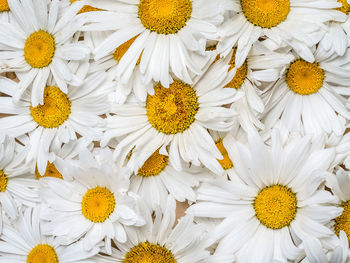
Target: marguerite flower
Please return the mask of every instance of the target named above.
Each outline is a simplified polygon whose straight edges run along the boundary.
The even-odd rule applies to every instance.
[[[334,220],[334,232],[340,237],[340,231],[344,231],[346,235],[348,240],[350,240],[350,190],[349,192],[350,186],[350,177],[349,173],[345,171],[341,168],[339,168],[336,173],[336,175],[330,174],[327,178],[327,185],[339,200],[339,206],[343,208],[342,214]],[[348,256],[350,256],[350,251],[346,250]]]
[[[30,140],[30,150],[26,158],[28,162],[33,159],[36,163],[40,174],[44,174],[46,167],[47,161],[54,162],[55,154],[50,149],[51,145],[54,149],[61,147],[62,143],[67,143],[71,140],[77,140],[77,133],[86,138],[92,140],[101,138],[105,123],[103,119],[99,116],[108,112],[110,107],[108,103],[108,93],[111,87],[109,82],[104,82],[106,75],[103,71],[92,75],[86,78],[84,84],[80,87],[76,87],[70,86],[67,94],[64,94],[57,86],[54,81],[49,82],[44,90],[44,104],[34,107],[31,102],[29,93],[24,93],[18,104],[14,104],[12,98],[15,94],[17,87],[16,83],[8,79],[4,78],[0,78],[0,90],[8,96],[0,97],[0,113],[12,115],[0,119],[0,138],[9,135],[15,137],[19,137],[28,133]]]
[[[183,202],[187,200],[193,203],[196,199],[193,188],[199,185],[199,181],[204,179],[208,173],[203,169],[197,169],[194,167],[189,168],[184,165],[184,167],[181,172],[175,170],[169,162],[169,156],[161,154],[158,149],[147,159],[143,165],[136,170],[130,179],[130,190],[138,194],[154,211],[157,207],[161,207],[162,211],[165,211],[166,202],[168,193],[179,202]]]
[[[73,178],[72,182],[51,177],[47,177],[40,180],[43,184],[40,193],[43,203],[47,206],[42,214],[42,218],[47,222],[44,229],[46,234],[57,236],[62,243],[67,245],[80,239],[82,240],[84,249],[90,249],[97,245],[100,241],[104,240],[106,249],[110,254],[111,246],[111,239],[115,239],[121,242],[126,242],[128,236],[124,228],[131,225],[136,226],[140,226],[145,223],[143,219],[138,213],[136,205],[136,197],[129,190],[128,169],[120,170],[116,170],[107,163],[97,164],[90,153],[89,157],[80,156],[79,165],[66,162],[69,167],[69,176]]]
[[[346,104],[349,97],[348,87],[349,83],[348,72],[350,68],[350,49],[347,50],[342,58],[330,51],[326,51],[319,47],[314,53],[316,61],[313,63],[308,62],[296,56],[294,61],[289,66],[285,74],[266,95],[269,99],[266,102],[266,114],[263,121],[267,130],[275,126],[278,121],[284,130],[302,132],[305,134],[320,134],[325,132],[329,134],[333,132],[338,136],[343,135],[345,128],[345,119],[350,120],[350,113]]]
[[[67,83],[74,85],[79,85],[83,82],[72,73],[67,64],[69,60],[81,60],[88,56],[90,50],[83,44],[76,42],[72,43],[72,37],[80,28],[84,22],[83,19],[79,19],[76,15],[83,5],[79,1],[64,11],[64,14],[59,14],[62,9],[59,1],[50,1],[49,3],[45,0],[28,1],[26,0],[7,0],[14,18],[7,23],[1,23],[0,40],[0,45],[4,46],[0,51],[0,72],[14,72],[19,75],[20,82],[19,82],[14,95],[15,102],[18,102],[27,88],[32,84],[31,91],[31,99],[33,106],[44,103],[44,91],[48,78],[52,74],[57,84],[57,86],[63,93],[67,93]]]
[[[198,77],[192,86],[176,79],[168,88],[163,87],[160,83],[156,84],[154,95],[148,95],[146,102],[130,102],[123,105],[119,104],[112,105],[112,113],[117,114],[107,118],[107,130],[100,145],[105,146],[111,138],[123,138],[115,148],[115,157],[119,156],[118,161],[123,163],[131,150],[134,149],[130,159],[131,167],[141,167],[151,154],[161,147],[160,153],[168,155],[170,164],[177,170],[181,170],[181,158],[186,162],[190,162],[198,167],[201,163],[217,174],[223,174],[223,169],[215,159],[222,159],[222,155],[217,148],[207,129],[219,131],[229,131],[232,127],[236,113],[233,109],[225,108],[221,105],[229,104],[239,99],[243,94],[235,89],[223,88],[233,77],[234,71],[228,72],[228,66],[218,62],[211,66],[204,76]],[[169,145],[169,151],[165,148]]]
[[[30,173],[31,167],[25,163],[25,158],[28,153],[28,149],[17,143],[12,138],[6,137],[0,146],[0,235],[2,231],[2,220],[4,215],[9,216],[10,220],[15,220],[18,215],[18,207],[23,206],[30,207],[34,207],[39,204],[38,185],[36,181]]]
[[[322,245],[321,241],[315,238],[311,237],[305,240],[303,244],[305,251],[305,257],[299,262],[304,263],[345,263],[349,262],[349,245],[347,237],[344,231],[339,231],[339,237],[336,244],[332,249],[326,250]]]
[[[94,59],[98,60],[115,52],[116,58],[120,59],[117,70],[117,76],[123,84],[128,83],[136,65],[139,65],[139,69],[143,76],[143,83],[148,84],[152,79],[156,82],[160,81],[165,88],[173,81],[172,75],[188,83],[193,83],[191,74],[199,75],[207,59],[200,58],[204,55],[206,40],[216,38],[216,25],[223,21],[222,11],[226,8],[226,1],[186,0],[139,0],[133,1],[117,0],[119,1],[110,0],[106,1],[86,1],[87,3],[107,11],[86,13],[89,23],[85,25],[83,30],[91,31],[98,31],[113,30],[114,32],[94,50]],[[120,47],[119,51],[115,49]]]
[[[92,151],[93,145],[91,141],[87,140],[84,137],[77,140],[73,140],[68,142],[61,145],[53,145],[50,150],[55,154],[55,158],[52,163],[48,162],[47,163],[46,169],[44,174],[40,174],[38,170],[36,165],[32,168],[36,170],[35,171],[36,179],[40,179],[44,177],[54,177],[67,180],[71,180],[69,169],[69,164],[67,167],[67,161],[78,161],[79,154],[88,150]],[[63,176],[64,175],[67,177],[63,178]],[[58,147],[55,150],[54,147]]]
[[[238,153],[232,157],[239,180],[232,181],[218,180],[205,183],[198,189],[197,202],[187,210],[187,213],[200,217],[220,218],[224,219],[212,233],[211,237],[213,242],[219,240],[217,251],[224,252],[230,251],[236,255],[238,263],[243,262],[266,262],[294,260],[300,255],[301,251],[296,245],[309,236],[320,238],[332,237],[333,232],[325,225],[341,214],[342,209],[330,204],[334,204],[336,199],[331,193],[319,187],[325,179],[326,172],[334,156],[334,149],[314,150],[308,138],[297,139],[292,141],[283,147],[278,136],[274,133],[272,139],[272,148],[265,146],[259,135],[251,132],[248,136],[248,147],[237,142]]]
[[[217,47],[219,52],[224,56],[228,55],[233,47],[237,46],[236,61],[237,68],[242,66],[249,52],[252,45],[261,37],[265,37],[275,42],[276,46],[288,45],[294,49],[300,57],[309,62],[314,62],[314,57],[311,51],[311,47],[320,41],[325,31],[323,23],[327,22],[331,20],[338,21],[345,21],[346,15],[334,9],[342,5],[334,0],[298,1],[300,0],[274,0],[270,1],[260,0],[231,0],[231,7],[232,13],[218,31],[222,38]]]
[[[113,249],[111,256],[95,256],[96,262],[107,263],[131,263],[138,262],[167,263],[188,263],[186,262],[197,263],[202,262],[209,258],[209,252],[205,250],[205,227],[201,224],[194,224],[192,216],[186,216],[180,219],[174,229],[172,229],[175,222],[175,209],[176,203],[169,195],[166,202],[166,209],[163,214],[159,210],[155,211],[155,219],[153,220],[150,212],[145,209],[143,213],[146,220],[146,225],[139,228],[128,228],[128,233],[130,233],[130,239],[125,243],[121,243],[117,242],[118,249]]]
[[[99,252],[99,248],[95,247],[88,251],[84,250],[81,241],[68,246],[64,246],[59,243],[57,239],[52,236],[47,236],[43,234],[42,227],[39,217],[39,208],[32,209],[26,208],[22,214],[21,212],[19,218],[13,225],[5,224],[3,234],[0,241],[0,261],[5,262],[19,262],[36,263],[40,262],[61,263],[87,263],[92,261],[88,260]]]
[[[115,81],[115,86],[114,101],[117,103],[125,103],[126,100],[129,94],[133,91],[133,92],[137,99],[144,102],[147,98],[147,94],[154,94],[154,83],[155,82],[151,81],[145,84],[143,80],[139,65],[140,61],[137,62],[134,70],[132,74],[128,80],[123,82],[121,79],[124,75],[118,78],[118,67],[119,63],[130,46],[134,42],[130,40],[116,48],[113,54],[108,55],[98,60],[91,63],[90,68],[90,72],[92,73],[103,70],[107,71],[109,78],[113,81]],[[89,46],[97,46],[105,40],[109,35],[103,31],[101,32],[84,32],[84,39]]]
[[[339,0],[338,2],[342,4],[342,6],[336,9],[347,15],[346,21],[342,23],[334,21],[329,22],[327,25],[328,27],[323,38],[320,42],[319,45],[326,50],[331,50],[335,52],[340,56],[343,56],[346,50],[349,45],[350,35],[350,18],[349,14],[350,10],[350,5],[347,0]]]
[[[293,57],[291,54],[271,51],[266,47],[264,41],[262,42],[255,42],[252,47],[252,48],[242,66],[236,69],[235,58],[237,52],[236,48],[232,49],[230,53],[222,61],[230,66],[229,70],[237,71],[234,76],[226,86],[227,87],[241,90],[245,95],[242,99],[237,101],[232,104],[237,110],[239,115],[238,119],[242,127],[246,130],[257,127],[263,130],[264,126],[260,121],[264,108],[264,103],[261,97],[262,91],[258,88],[263,82],[266,87],[267,83],[276,81],[282,74],[286,68],[287,65],[292,61]]]

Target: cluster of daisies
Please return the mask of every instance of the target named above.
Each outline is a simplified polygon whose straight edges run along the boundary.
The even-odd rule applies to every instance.
[[[72,263],[76,262],[127,263],[288,263],[350,263],[350,134],[347,129],[350,125],[350,0],[0,0],[0,263]],[[185,208],[185,215],[180,217],[176,212],[180,205]]]

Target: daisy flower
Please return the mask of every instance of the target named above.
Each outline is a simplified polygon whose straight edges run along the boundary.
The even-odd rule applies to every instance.
[[[326,50],[331,50],[335,52],[340,56],[343,56],[346,50],[350,43],[349,41],[350,39],[349,35],[350,33],[350,18],[349,14],[350,10],[350,5],[347,0],[339,0],[338,2],[342,4],[342,6],[336,9],[346,14],[346,21],[342,23],[332,21],[327,24],[328,28],[323,38],[320,42],[319,45]]]
[[[147,98],[147,94],[154,94],[153,81],[149,81],[147,84],[143,83],[143,79],[142,75],[140,71],[139,60],[135,67],[132,74],[128,80],[123,82],[122,79],[124,75],[118,77],[118,71],[119,63],[124,55],[127,51],[130,46],[133,42],[132,41],[128,41],[116,48],[114,52],[96,61],[92,61],[90,68],[90,72],[93,73],[97,71],[105,70],[108,74],[109,78],[113,81],[115,81],[115,88],[114,101],[117,103],[125,103],[128,96],[132,91],[137,99],[144,102]],[[104,32],[84,32],[84,39],[88,45],[98,46],[102,42],[109,36]]]
[[[0,78],[0,91],[9,96],[4,96],[0,97],[0,113],[12,115],[0,119],[0,138],[7,134],[14,137],[19,137],[28,133],[30,140],[30,150],[26,158],[28,162],[33,159],[37,164],[40,174],[44,174],[46,167],[47,161],[53,162],[55,157],[54,153],[50,151],[50,147],[56,148],[63,143],[67,143],[70,140],[76,140],[78,134],[91,140],[98,140],[101,136],[106,122],[99,116],[108,112],[110,107],[106,102],[108,99],[108,93],[111,87],[108,82],[104,82],[106,75],[103,71],[86,77],[85,81],[81,87],[76,87],[70,86],[67,94],[65,94],[56,86],[54,81],[50,81],[44,90],[44,105],[33,106],[28,92],[24,93],[18,104],[14,104],[12,98],[15,94],[17,87],[17,83],[5,78]]]
[[[336,245],[333,249],[327,251],[323,248],[321,243],[319,239],[314,238],[310,238],[304,241],[303,243],[305,250],[306,255],[304,259],[299,262],[304,263],[347,263],[349,258],[349,245],[347,237],[344,231],[339,231],[339,238]]]
[[[239,177],[236,173],[232,159],[233,154],[234,156],[235,148],[231,146],[233,146],[236,140],[243,142],[247,142],[246,134],[240,127],[238,122],[231,131],[227,133],[211,132],[211,135],[215,142],[216,146],[224,158],[217,160],[223,169],[225,174],[231,181],[235,181]]]
[[[217,174],[222,174],[223,170],[215,159],[223,159],[207,129],[219,131],[229,131],[232,127],[236,113],[233,109],[225,108],[221,105],[229,104],[239,99],[243,94],[235,89],[223,88],[234,75],[233,71],[228,72],[228,66],[218,62],[211,66],[205,75],[197,79],[193,86],[176,79],[167,89],[159,83],[155,85],[155,95],[148,95],[145,103],[140,102],[136,103],[132,102],[123,105],[119,104],[113,105],[111,112],[117,114],[107,118],[107,130],[101,142],[102,147],[106,145],[110,139],[123,136],[115,150],[115,157],[118,157],[119,162],[123,162],[133,148],[133,153],[130,158],[131,167],[137,166],[141,167],[151,154],[161,147],[160,153],[168,155],[170,164],[177,170],[181,171],[181,157],[185,162],[189,162],[198,167],[201,163]],[[169,144],[169,152],[165,149]]]
[[[194,167],[189,168],[184,167],[181,172],[174,169],[169,162],[169,156],[161,154],[158,149],[149,157],[141,167],[137,169],[130,179],[130,190],[138,194],[153,210],[160,206],[163,212],[165,209],[168,193],[179,202],[183,202],[187,200],[194,203],[196,199],[193,188],[199,185],[199,181],[205,177],[207,173],[205,170]]]
[[[163,214],[159,210],[155,211],[155,219],[153,220],[150,212],[146,210],[142,213],[145,215],[146,222],[145,226],[138,228],[128,228],[128,233],[130,233],[130,239],[125,243],[117,243],[118,250],[113,248],[111,256],[95,256],[96,262],[107,263],[122,263],[143,262],[164,263],[162,262],[173,263],[188,263],[186,262],[197,263],[202,262],[209,257],[209,252],[205,250],[205,229],[204,225],[198,224],[194,224],[192,216],[186,216],[180,219],[174,229],[173,228],[175,221],[175,208],[176,204],[174,199],[169,196],[166,202],[166,209]]]
[[[170,73],[187,83],[192,83],[192,74],[199,75],[203,66],[201,56],[205,55],[205,44],[208,39],[215,39],[217,31],[216,25],[223,21],[222,13],[225,9],[227,0],[221,1],[191,0],[137,0],[133,1],[117,0],[119,1],[110,0],[106,1],[87,1],[85,2],[109,12],[95,12],[85,13],[89,23],[84,25],[83,30],[88,31],[100,31],[113,30],[112,34],[95,49],[93,53],[96,61],[117,51],[116,57],[120,58],[117,71],[117,76],[123,84],[128,83],[136,65],[139,65],[139,69],[143,76],[143,83],[148,84],[152,79],[166,87],[174,81]],[[119,52],[115,49],[120,47]]]
[[[232,13],[225,22],[219,29],[219,35],[221,35],[221,40],[217,47],[222,56],[226,56],[231,51],[232,47],[237,46],[236,61],[237,68],[242,66],[249,52],[252,45],[261,37],[265,37],[273,41],[277,46],[288,45],[294,49],[300,57],[309,62],[314,62],[314,57],[311,51],[311,47],[320,41],[324,33],[325,26],[323,23],[330,21],[343,21],[347,18],[345,14],[334,9],[342,5],[334,0],[301,1],[297,0],[274,0],[270,1],[258,0],[231,0],[231,4],[230,8]]]
[[[25,158],[28,152],[28,149],[17,143],[12,138],[6,137],[4,141],[0,146],[0,235],[2,230],[2,219],[5,213],[11,220],[15,220],[18,215],[18,207],[22,205],[29,207],[35,207],[39,202],[38,185],[30,173],[30,165],[25,164]]]
[[[81,138],[77,140],[70,141],[61,145],[54,145],[58,148],[55,149],[51,148],[55,155],[55,159],[52,163],[48,162],[46,168],[45,173],[41,175],[38,170],[36,164],[33,168],[35,171],[36,179],[40,179],[44,177],[55,177],[61,179],[69,180],[73,179],[69,175],[69,166],[67,166],[67,161],[78,161],[79,154],[86,151],[91,151],[93,147],[93,142],[89,141],[84,138]],[[67,177],[63,178],[63,176],[64,175]]]
[[[333,131],[337,135],[343,135],[345,128],[345,119],[350,120],[350,113],[346,104],[349,97],[349,93],[348,89],[349,81],[348,72],[350,68],[350,49],[348,49],[343,57],[340,57],[319,47],[314,53],[316,61],[313,63],[308,62],[296,56],[294,61],[289,65],[285,75],[265,94],[269,98],[266,102],[266,114],[263,120],[266,129],[271,129],[279,121],[281,126],[290,132],[295,131],[299,132],[301,131],[305,134],[320,134],[325,132],[330,135]]]
[[[20,213],[19,219],[15,222],[13,226],[5,224],[3,234],[1,237],[0,246],[0,260],[3,262],[20,262],[35,263],[39,262],[62,263],[87,263],[92,261],[88,260],[99,252],[99,248],[95,247],[89,251],[84,250],[81,242],[80,242],[67,246],[60,245],[57,239],[51,236],[45,236],[42,231],[42,226],[39,219],[39,212],[40,208],[32,209],[26,208],[23,213]]]
[[[40,180],[44,184],[40,191],[40,195],[43,202],[47,207],[42,214],[42,218],[47,222],[44,226],[45,233],[49,235],[58,236],[61,244],[70,244],[80,239],[82,240],[84,249],[90,249],[97,245],[100,241],[104,240],[107,253],[110,253],[111,247],[111,239],[115,239],[121,242],[127,242],[127,234],[125,230],[125,226],[140,226],[145,223],[143,219],[138,213],[136,205],[136,198],[133,194],[128,192],[129,186],[129,169],[117,170],[113,169],[108,163],[98,165],[90,153],[89,155],[80,155],[79,164],[72,165],[68,163],[72,181],[63,180],[47,177]]]
[[[83,19],[79,19],[76,15],[83,5],[79,1],[64,11],[64,14],[60,15],[61,7],[60,2],[55,0],[48,3],[44,0],[29,1],[25,0],[7,0],[14,18],[7,23],[1,23],[0,44],[4,46],[0,52],[1,63],[0,64],[0,72],[14,72],[19,75],[20,82],[19,82],[14,95],[15,102],[19,102],[25,92],[32,83],[31,92],[31,99],[33,106],[44,103],[44,91],[48,78],[52,74],[56,82],[58,87],[63,93],[67,93],[67,83],[74,85],[79,85],[83,82],[71,72],[67,64],[68,60],[81,60],[85,58],[89,55],[90,51],[85,45],[77,42],[72,44],[72,37],[80,28],[84,22]]]
[[[236,255],[238,263],[243,262],[266,262],[294,260],[300,255],[301,251],[296,245],[309,236],[320,238],[332,237],[333,232],[325,225],[341,214],[342,209],[333,205],[336,199],[331,193],[319,187],[324,182],[327,170],[334,156],[334,149],[324,149],[318,150],[312,149],[310,141],[307,137],[294,140],[283,147],[280,142],[279,136],[273,133],[272,138],[272,147],[267,147],[257,133],[249,133],[248,138],[248,146],[237,143],[238,153],[233,156],[233,160],[237,174],[241,180],[232,181],[218,180],[203,184],[197,191],[197,202],[186,211],[198,217],[220,218],[224,219],[211,235],[212,242],[219,241],[217,252],[224,252],[230,251]]]
[[[259,120],[261,117],[264,110],[264,103],[261,97],[262,91],[258,88],[263,83],[275,82],[282,74],[286,68],[287,65],[292,61],[293,57],[290,53],[279,53],[269,50],[264,42],[256,42],[253,46],[242,66],[236,69],[235,57],[237,52],[236,48],[232,49],[226,58],[222,60],[224,64],[227,64],[231,67],[228,69],[236,72],[234,76],[226,86],[226,87],[233,88],[243,91],[245,95],[242,99],[232,104],[237,110],[239,115],[238,119],[242,127],[246,130],[256,127],[263,129],[264,125]]]
[[[340,231],[344,231],[349,241],[350,239],[350,200],[350,177],[349,173],[345,171],[340,167],[337,171],[335,176],[331,174],[327,178],[327,185],[339,200],[339,206],[343,208],[342,214],[338,217],[334,219],[334,232],[339,236]]]

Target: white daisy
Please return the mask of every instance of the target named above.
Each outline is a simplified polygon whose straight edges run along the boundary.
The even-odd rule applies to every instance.
[[[130,40],[116,48],[113,54],[108,55],[96,61],[92,62],[90,68],[90,72],[92,73],[103,70],[107,71],[109,78],[113,81],[115,81],[115,88],[114,101],[117,103],[125,103],[128,96],[132,91],[138,100],[145,101],[148,93],[150,94],[154,94],[153,81],[151,81],[146,84],[143,83],[142,75],[140,71],[139,61],[137,62],[134,70],[127,82],[123,82],[121,78],[117,75],[119,63],[126,52],[133,42]],[[108,35],[104,32],[84,32],[84,39],[88,45],[96,46],[104,40]],[[123,77],[124,75],[120,76]]]
[[[40,180],[43,184],[40,193],[42,200],[47,207],[42,214],[42,218],[48,223],[44,225],[45,233],[51,235],[58,236],[60,241],[64,244],[69,244],[81,239],[83,243],[84,249],[90,249],[95,246],[104,239],[106,251],[110,253],[111,247],[111,239],[115,239],[121,242],[127,242],[127,234],[124,228],[131,225],[136,226],[140,226],[145,223],[143,219],[138,213],[136,205],[136,199],[134,195],[128,191],[129,187],[128,170],[115,170],[107,162],[99,166],[91,155],[81,155],[79,161],[79,166],[74,165],[70,165],[69,169],[70,175],[74,180],[70,181],[47,177]]]
[[[229,104],[239,99],[243,94],[235,89],[223,88],[234,75],[233,71],[228,72],[228,66],[218,62],[211,66],[204,76],[197,78],[193,86],[176,79],[167,89],[159,83],[155,86],[155,95],[148,95],[146,102],[119,104],[112,105],[112,113],[117,114],[107,118],[107,130],[100,145],[105,146],[111,138],[123,138],[116,147],[115,154],[119,162],[123,162],[133,148],[133,153],[130,159],[131,167],[141,167],[148,157],[161,147],[160,154],[169,155],[169,162],[176,170],[181,171],[181,158],[186,162],[190,162],[198,167],[201,163],[217,174],[222,174],[223,170],[215,159],[223,159],[207,129],[219,131],[229,131],[232,127],[236,113],[233,109],[225,109],[222,105]],[[169,152],[165,149],[169,144]]]
[[[44,104],[34,107],[31,102],[29,93],[25,92],[17,105],[11,100],[17,88],[16,83],[6,78],[0,78],[0,91],[7,95],[0,97],[0,113],[12,115],[0,119],[0,138],[7,134],[14,137],[19,137],[27,133],[30,138],[30,150],[26,158],[28,162],[33,159],[37,164],[40,175],[45,172],[47,161],[53,162],[55,157],[54,153],[50,150],[50,146],[54,149],[61,147],[61,143],[67,143],[71,140],[76,140],[78,134],[91,140],[100,138],[106,122],[99,115],[106,114],[109,110],[110,106],[107,102],[108,98],[108,93],[111,87],[109,82],[104,82],[106,74],[102,72],[87,77],[81,87],[76,87],[70,86],[67,95],[65,94],[56,86],[54,81],[49,82],[44,91]]]
[[[257,127],[263,130],[264,126],[260,121],[260,119],[264,110],[264,104],[261,97],[262,91],[258,88],[263,82],[265,87],[269,83],[276,81],[282,74],[286,68],[287,65],[293,60],[293,56],[286,52],[286,53],[270,51],[266,46],[265,41],[261,42],[256,42],[253,46],[242,66],[236,68],[235,62],[236,48],[232,49],[226,58],[222,60],[224,64],[227,64],[231,67],[228,69],[236,71],[235,75],[232,79],[226,86],[227,87],[241,90],[245,95],[242,99],[232,104],[237,110],[239,115],[238,119],[242,127],[246,130]]]
[[[188,83],[192,83],[192,74],[200,75],[205,59],[199,57],[204,55],[206,40],[216,38],[216,25],[223,21],[222,11],[226,8],[227,0],[219,1],[193,0],[137,0],[131,1],[119,0],[95,1],[85,1],[98,8],[110,11],[106,12],[92,12],[86,14],[89,23],[85,25],[83,30],[90,31],[102,31],[111,30],[115,31],[100,45],[94,51],[94,59],[98,60],[113,53],[115,49],[124,44],[123,50],[128,49],[120,59],[117,70],[117,76],[124,84],[128,83],[136,65],[139,64],[139,69],[143,76],[143,83],[147,84],[152,80],[161,82],[163,86],[168,87],[172,80],[171,72],[175,77]]]
[[[173,228],[175,221],[175,209],[176,203],[169,195],[166,202],[166,209],[163,214],[159,210],[155,211],[154,221],[150,212],[145,210],[143,213],[145,215],[146,225],[140,228],[128,228],[130,238],[127,242],[122,244],[117,242],[118,249],[113,249],[112,255],[108,257],[104,256],[97,256],[95,261],[103,263],[129,263],[138,262],[167,263],[198,263],[209,258],[209,252],[205,250],[205,229],[204,225],[193,223],[193,217],[187,216],[180,219],[174,229]]]
[[[238,123],[234,127],[230,132],[225,134],[216,132],[211,132],[211,135],[215,141],[215,144],[222,155],[224,159],[217,160],[224,170],[224,174],[226,175],[229,180],[234,181],[239,178],[235,170],[233,161],[231,159],[236,149],[233,146],[236,140],[242,143],[247,141],[246,134],[240,127]]]
[[[34,165],[32,169],[35,173],[36,179],[40,179],[44,177],[54,177],[67,180],[73,180],[69,175],[69,166],[67,166],[67,161],[78,161],[78,155],[86,151],[91,151],[93,148],[93,143],[85,138],[81,138],[79,139],[70,141],[61,145],[52,145],[59,147],[55,149],[52,146],[51,151],[55,154],[55,158],[52,163],[48,162],[46,168],[45,173],[41,175],[38,170],[36,164]],[[65,178],[62,176],[65,175]]]
[[[248,147],[237,142],[238,154],[233,155],[233,160],[237,174],[241,180],[232,181],[218,180],[203,184],[198,190],[197,203],[188,209],[186,213],[201,217],[220,218],[224,219],[211,236],[213,242],[219,239],[218,251],[235,253],[238,262],[266,262],[294,260],[300,255],[301,250],[295,246],[311,235],[316,238],[332,237],[333,233],[326,225],[334,218],[341,214],[342,209],[331,205],[336,200],[331,193],[319,187],[325,179],[325,174],[334,156],[334,149],[313,150],[309,138],[296,139],[283,147],[278,136],[274,133],[272,139],[272,147],[266,147],[258,134],[252,133],[248,137]]]
[[[339,167],[337,171],[335,176],[331,173],[327,178],[327,185],[339,200],[339,204],[338,205],[344,209],[341,215],[334,220],[334,231],[339,237],[340,231],[344,231],[346,235],[348,240],[350,240],[350,189],[350,174]],[[350,257],[350,252],[347,251],[347,252]]]
[[[0,258],[1,262],[10,262],[17,263],[21,262],[34,263],[40,262],[61,263],[85,263],[92,262],[88,259],[99,253],[99,248],[95,247],[88,251],[84,250],[81,241],[68,246],[63,246],[59,244],[58,240],[51,236],[45,236],[42,231],[39,216],[39,208],[33,209],[26,208],[23,213],[20,213],[19,219],[15,222],[13,226],[5,224],[3,234],[1,237],[0,246]]]
[[[314,53],[316,62],[310,63],[296,56],[294,61],[290,64],[286,73],[266,95],[269,99],[266,102],[266,114],[263,120],[266,129],[271,129],[279,121],[281,126],[289,131],[301,131],[305,134],[320,134],[325,132],[329,134],[333,132],[338,136],[343,134],[345,130],[345,119],[350,120],[350,113],[346,104],[350,94],[348,89],[349,81],[348,73],[350,69],[350,49],[347,50],[343,57],[340,57],[319,47]]]
[[[143,165],[136,170],[130,179],[130,190],[138,194],[153,210],[160,206],[163,212],[165,210],[168,193],[175,199],[180,202],[188,201],[193,202],[196,200],[193,188],[199,185],[199,181],[202,180],[208,176],[206,170],[194,167],[189,168],[184,165],[184,167],[181,172],[175,170],[169,162],[169,156],[160,154],[158,149],[147,159]]]
[[[349,245],[347,237],[344,231],[339,231],[339,239],[337,239],[337,244],[330,250],[325,250],[322,245],[319,239],[311,237],[305,240],[303,243],[306,255],[300,262],[303,263],[346,263],[350,261],[349,254]]]
[[[72,37],[80,28],[85,21],[75,14],[80,10],[83,4],[78,1],[66,10],[64,14],[59,14],[62,10],[60,3],[56,0],[48,2],[44,0],[29,1],[25,0],[7,0],[14,18],[7,23],[1,23],[0,40],[0,44],[4,46],[0,52],[1,61],[0,66],[0,72],[14,72],[19,75],[20,81],[14,96],[15,101],[18,102],[27,88],[32,84],[32,93],[31,98],[33,106],[44,103],[43,95],[47,79],[52,74],[59,88],[63,93],[67,93],[67,83],[74,85],[79,85],[83,82],[70,71],[66,61],[73,60],[81,60],[88,56],[90,50],[83,44],[76,42],[72,44]]]
[[[34,207],[39,203],[38,186],[37,182],[30,173],[30,165],[24,163],[25,158],[28,153],[28,149],[17,143],[16,143],[14,139],[6,137],[4,141],[0,146],[0,234],[2,230],[2,219],[5,213],[12,220],[16,219],[18,215],[18,207],[23,205],[29,207]]]
[[[323,38],[318,45],[322,46],[326,50],[331,50],[335,52],[340,56],[343,56],[346,50],[350,43],[350,18],[349,14],[350,10],[350,5],[347,0],[339,0],[337,1],[343,5],[336,9],[347,15],[345,22],[341,23],[332,21],[327,24],[328,28]]]
[[[320,41],[324,33],[325,29],[324,23],[331,20],[338,21],[343,21],[347,18],[345,14],[336,10],[341,4],[334,0],[320,0],[312,1],[286,0],[274,0],[270,1],[258,0],[231,0],[231,7],[232,12],[218,31],[222,38],[218,45],[218,50],[224,57],[231,51],[232,47],[237,46],[236,61],[237,68],[243,65],[252,45],[261,37],[265,37],[275,42],[277,46],[288,45],[294,49],[302,58],[309,62],[314,62],[314,57],[311,51],[311,47]]]

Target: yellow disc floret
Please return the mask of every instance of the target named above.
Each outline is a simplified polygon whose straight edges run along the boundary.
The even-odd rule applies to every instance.
[[[45,244],[39,244],[32,249],[27,256],[26,262],[29,263],[57,263],[59,262],[58,257],[54,248],[49,245]]]
[[[141,176],[146,177],[155,176],[159,174],[164,170],[168,163],[168,156],[163,155],[159,154],[159,149],[151,155],[145,162],[142,167],[138,170],[138,175]]]
[[[113,58],[119,63],[122,58],[127,51],[134,42],[138,36],[136,36],[132,38],[118,47],[113,54]],[[141,59],[141,54],[136,64],[137,65],[139,64]]]
[[[57,169],[53,163],[47,162],[47,166],[44,175],[40,175],[40,174],[37,168],[36,168],[35,172],[36,176],[36,179],[40,179],[44,177],[53,177],[61,179],[63,179],[62,175],[61,174]]]
[[[325,75],[323,69],[320,68],[317,63],[310,63],[301,59],[298,59],[291,64],[287,72],[286,81],[290,89],[294,92],[301,95],[309,95],[315,93],[322,87]]]
[[[65,122],[68,118],[71,112],[71,103],[67,96],[58,88],[53,86],[45,87],[44,94],[44,104],[36,107],[30,107],[31,113],[33,120],[43,127],[48,128],[54,128],[59,126]]]
[[[131,249],[130,250],[125,256],[123,263],[175,263],[177,262],[171,251],[169,250],[165,247],[158,244],[152,244],[147,241],[145,242],[139,243],[139,244]]]
[[[24,56],[26,61],[31,67],[36,68],[42,68],[48,66],[51,62],[55,52],[55,42],[54,37],[50,34],[42,30],[33,33],[26,39],[24,49]]]
[[[167,89],[159,84],[155,85],[155,94],[152,96],[148,95],[146,103],[147,116],[150,123],[154,128],[160,132],[167,134],[173,134],[180,133],[188,129],[195,120],[195,116],[199,108],[198,100],[195,92],[192,87],[176,79]]]
[[[191,17],[192,9],[192,2],[189,0],[140,0],[138,7],[138,15],[144,27],[159,34],[175,34],[185,26],[187,21]]]
[[[340,217],[335,218],[335,224],[334,226],[336,234],[339,235],[340,230],[343,230],[346,234],[348,238],[349,242],[350,240],[350,201],[346,201],[341,204],[341,208],[342,206],[344,209],[342,215],[338,216]]]
[[[262,28],[270,28],[274,27],[278,25],[282,22],[285,21],[290,11],[290,0],[241,0],[241,6],[244,14],[247,20],[251,23]]]
[[[98,223],[104,222],[110,215],[114,211],[115,207],[115,203],[116,201],[114,195],[111,191],[104,187],[96,187],[88,190],[85,194],[82,199],[81,205],[82,209],[82,214],[88,219],[93,222]]]
[[[336,8],[337,10],[342,12],[346,14],[349,14],[350,10],[350,4],[346,1],[348,0],[338,0],[338,2],[342,4],[342,6],[338,8]]]
[[[253,205],[258,219],[262,224],[271,229],[280,229],[289,225],[296,216],[297,206],[297,201],[296,194],[289,188],[285,186],[279,185],[272,185],[261,190],[255,199]]]
[[[10,10],[7,0],[0,0],[0,12],[3,12],[10,11]]]
[[[5,192],[7,188],[8,183],[8,179],[7,176],[3,170],[0,170],[0,192]]]
[[[219,150],[223,156],[223,159],[218,161],[222,167],[222,168],[226,170],[229,169],[233,168],[233,163],[230,158],[226,149],[223,144],[223,140],[221,138],[220,140],[216,142],[216,145]]]

